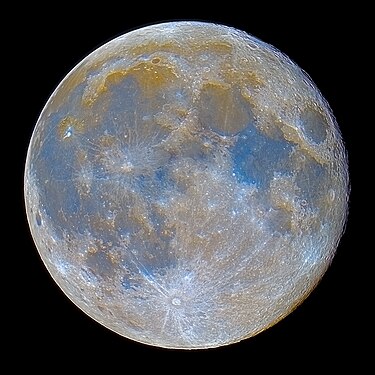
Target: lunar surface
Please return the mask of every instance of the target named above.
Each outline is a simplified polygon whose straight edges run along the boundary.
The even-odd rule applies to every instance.
[[[72,302],[93,319],[118,334],[141,343],[168,348],[195,349],[223,346],[251,337],[274,325],[300,304],[316,286],[328,268],[335,253],[346,222],[349,184],[347,158],[340,131],[329,106],[309,77],[291,60],[275,48],[239,30],[216,24],[184,21],[151,25],[117,37],[88,55],[59,84],[41,113],[30,142],[25,169],[25,203],[30,229],[38,251],[51,276]]]

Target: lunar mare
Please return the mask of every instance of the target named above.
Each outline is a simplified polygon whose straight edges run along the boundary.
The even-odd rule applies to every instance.
[[[97,49],[80,62],[57,87],[40,115],[30,142],[25,169],[25,202],[30,229],[40,256],[54,280],[69,298],[90,317],[121,336],[146,344],[168,348],[195,349],[223,346],[251,337],[272,326],[298,306],[316,286],[331,263],[346,222],[349,179],[345,148],[337,124],[328,104],[310,78],[291,60],[275,48],[246,33],[223,25],[185,21],[151,25],[120,36]]]

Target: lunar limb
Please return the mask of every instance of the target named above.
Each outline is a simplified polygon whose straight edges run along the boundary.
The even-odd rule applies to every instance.
[[[69,298],[90,317],[121,336],[146,344],[168,348],[197,349],[227,345],[255,335],[277,323],[301,303],[316,286],[330,265],[345,225],[349,185],[347,157],[338,126],[328,104],[310,78],[286,56],[275,48],[239,30],[217,24],[184,21],[151,25],[120,36],[97,49],[78,64],[57,87],[41,113],[30,142],[25,169],[25,202],[30,229],[40,256],[54,280]]]

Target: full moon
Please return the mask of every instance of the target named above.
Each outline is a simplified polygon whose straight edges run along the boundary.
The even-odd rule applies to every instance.
[[[166,348],[201,349],[228,345],[256,335],[277,323],[303,302],[317,285],[330,265],[345,227],[348,210],[349,181],[347,156],[339,127],[327,102],[307,74],[278,49],[240,30],[214,23],[181,21],[150,25],[124,34],[99,47],[75,66],[55,89],[41,113],[31,138],[26,159],[24,185],[26,212],[32,236],[43,263],[54,280],[70,300],[94,320],[120,335],[143,344]]]

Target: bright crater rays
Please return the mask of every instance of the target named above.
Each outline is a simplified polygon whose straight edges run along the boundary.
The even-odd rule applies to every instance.
[[[38,251],[52,277],[70,299],[94,320],[125,337],[149,345],[183,349],[216,347],[230,344],[255,335],[277,323],[303,301],[322,278],[334,255],[345,225],[349,184],[346,154],[337,124],[326,101],[305,73],[275,48],[241,31],[215,24],[194,22],[172,22],[145,27],[125,34],[97,49],[75,67],[58,86],[41,113],[30,142],[25,169],[25,202],[30,228]]]

